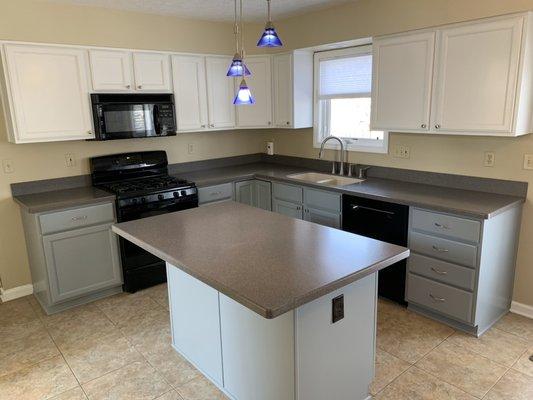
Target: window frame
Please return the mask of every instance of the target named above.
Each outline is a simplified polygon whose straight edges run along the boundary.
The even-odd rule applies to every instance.
[[[320,148],[322,141],[325,136],[322,131],[324,127],[320,122],[325,120],[330,111],[329,102],[327,107],[320,107],[319,91],[320,85],[320,61],[351,57],[355,56],[372,55],[372,44],[366,44],[360,46],[320,51],[315,52],[313,62],[314,74],[313,107],[314,122],[313,125],[313,148]],[[347,151],[353,151],[384,154],[388,153],[388,148],[389,132],[383,131],[383,140],[340,138],[345,142]],[[327,149],[340,149],[340,145],[336,142],[332,141],[328,141],[324,147]],[[380,143],[373,146],[372,142]],[[346,98],[352,98],[355,96],[346,96]],[[366,98],[368,96],[358,96]]]

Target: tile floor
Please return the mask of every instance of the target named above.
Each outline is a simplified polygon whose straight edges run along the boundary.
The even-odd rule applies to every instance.
[[[23,400],[42,399],[65,400],[109,399],[118,400],[150,399],[169,400],[217,400],[226,398],[171,348],[166,285],[161,285],[132,295],[123,294],[47,317],[32,296],[0,304],[0,400]],[[385,301],[379,301],[376,375],[371,389],[374,400],[436,400],[453,399],[520,400],[533,399],[533,362],[528,360],[533,351],[533,321],[510,313],[480,339],[471,337]]]

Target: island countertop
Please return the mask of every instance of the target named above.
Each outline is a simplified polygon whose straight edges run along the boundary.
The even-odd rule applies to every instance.
[[[160,258],[173,265],[266,318],[273,318],[325,295],[409,256],[409,249],[255,208],[235,202],[226,202],[193,209],[116,224],[112,227],[114,232]]]

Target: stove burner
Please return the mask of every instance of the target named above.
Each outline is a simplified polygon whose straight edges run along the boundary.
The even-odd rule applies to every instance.
[[[187,181],[168,176],[161,177],[155,177],[149,178],[115,182],[101,185],[102,187],[119,195],[137,192],[150,192],[168,189],[173,189],[188,184]]]

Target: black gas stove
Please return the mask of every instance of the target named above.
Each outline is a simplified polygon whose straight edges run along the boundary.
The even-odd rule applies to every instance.
[[[198,192],[194,183],[173,177],[168,174],[168,163],[166,153],[162,151],[151,151],[147,152],[127,153],[91,158],[91,173],[93,185],[115,194],[116,198],[117,221],[121,222],[198,207]],[[166,281],[166,269],[163,261],[128,241],[120,238],[121,261],[123,270],[124,282],[123,289],[128,292],[134,292],[140,289],[158,284]]]

